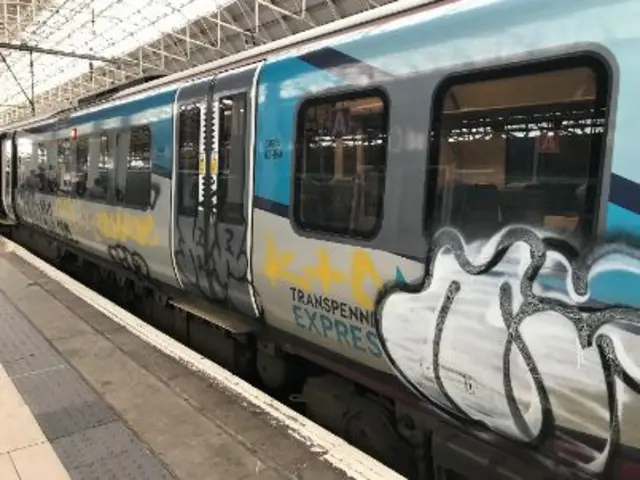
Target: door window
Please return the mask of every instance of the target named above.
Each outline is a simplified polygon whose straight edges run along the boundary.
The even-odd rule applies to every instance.
[[[217,210],[221,221],[227,223],[244,223],[245,171],[245,140],[247,120],[246,113],[246,93],[221,97],[218,102],[218,174],[218,206]]]
[[[180,109],[178,124],[178,157],[177,180],[177,207],[179,215],[190,216],[196,216],[198,206],[199,170],[199,159],[202,148],[201,136],[203,125],[203,109],[201,104],[194,103],[182,105]]]

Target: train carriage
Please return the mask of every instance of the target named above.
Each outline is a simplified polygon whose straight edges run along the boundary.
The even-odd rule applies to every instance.
[[[298,355],[350,379],[304,384],[309,410],[348,431],[325,399],[332,393],[357,412],[354,383],[380,395],[394,425],[394,437],[367,439],[371,448],[383,453],[397,438],[430,440],[432,461],[446,470],[475,479],[477,450],[461,453],[468,440],[443,440],[432,418],[485,440],[486,455],[499,456],[506,445],[544,465],[551,461],[585,477],[626,479],[638,476],[640,393],[638,317],[640,275],[638,169],[635,164],[636,56],[640,2],[633,0],[596,1],[462,0],[410,11],[306,42],[216,67],[153,81],[70,112],[6,128],[1,142],[2,206],[6,221],[40,228],[66,250],[85,253],[103,266],[119,264],[118,276],[154,291],[177,309],[207,320],[254,351],[248,357],[271,386],[286,384]],[[452,456],[450,461],[436,455],[439,445]]]

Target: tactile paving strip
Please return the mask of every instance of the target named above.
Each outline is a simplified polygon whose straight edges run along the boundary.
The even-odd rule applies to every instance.
[[[84,480],[92,478],[127,480],[160,480],[172,478],[153,456],[133,435],[121,422],[114,422],[109,424],[80,432],[76,434],[62,438],[53,442],[53,446],[61,460],[68,470],[71,477]]]
[[[79,432],[83,430],[118,420],[117,416],[113,412],[99,396],[86,384],[75,370],[66,367],[14,378],[13,380],[19,392],[30,399],[29,406],[44,433],[48,439],[52,440]]]
[[[0,362],[11,377],[17,376],[54,368],[66,365],[64,361],[39,334],[8,300],[4,294],[0,293]]]
[[[64,360],[9,300],[4,293],[0,292],[0,362],[11,378],[65,467],[73,479],[161,480],[173,478],[155,456],[126,427],[109,407]]]

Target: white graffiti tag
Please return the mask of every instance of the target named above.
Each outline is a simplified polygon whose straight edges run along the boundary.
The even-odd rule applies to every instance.
[[[603,447],[596,450],[585,448],[588,460],[578,465],[591,473],[607,471],[619,443],[640,445],[640,433],[633,423],[640,420],[640,310],[628,306],[604,307],[595,301],[591,286],[600,278],[619,278],[624,272],[640,276],[640,253],[621,244],[607,245],[592,250],[587,258],[580,259],[568,243],[525,227],[509,227],[487,241],[467,245],[458,233],[444,228],[434,238],[424,283],[418,286],[388,287],[378,306],[379,332],[389,359],[398,375],[420,396],[452,415],[481,422],[497,433],[522,442],[541,444],[553,437],[559,427],[602,439]]]

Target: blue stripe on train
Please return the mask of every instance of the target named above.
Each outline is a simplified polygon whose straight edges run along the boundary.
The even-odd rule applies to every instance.
[[[609,205],[607,217],[607,231],[622,230],[635,233],[640,235],[640,193],[640,185],[637,183],[619,175],[612,174],[610,186]]]
[[[266,64],[261,71],[258,101],[256,143],[255,180],[255,195],[267,201],[286,206],[290,204],[296,128],[296,118],[301,100],[307,96],[327,88],[343,84],[343,80],[316,66],[297,58],[290,58]]]
[[[34,134],[58,130],[60,128],[69,128],[89,123],[96,123],[118,117],[130,117],[150,109],[166,106],[172,106],[175,98],[176,90],[172,90],[154,94],[129,102],[118,105],[111,106],[95,111],[81,114],[76,117],[61,120],[55,117],[48,123],[28,129],[27,131]]]

